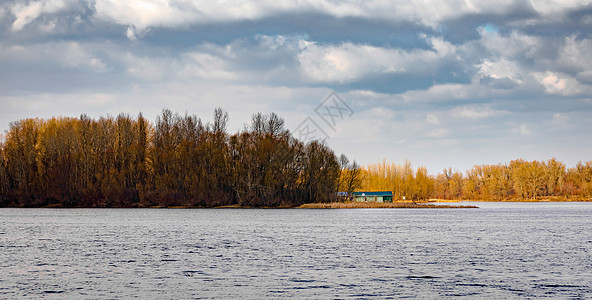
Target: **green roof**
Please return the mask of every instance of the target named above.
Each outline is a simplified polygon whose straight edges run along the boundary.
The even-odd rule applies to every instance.
[[[393,195],[392,191],[382,191],[378,192],[354,192],[353,195],[354,197],[373,196],[393,196]]]

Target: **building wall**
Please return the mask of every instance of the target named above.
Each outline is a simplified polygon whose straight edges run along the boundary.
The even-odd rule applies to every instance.
[[[364,196],[366,197],[360,196],[356,196],[354,199],[354,201],[359,202],[383,202],[383,196]]]
[[[388,202],[392,203],[393,201],[393,197],[391,196],[364,196],[366,197],[361,196],[357,196],[353,198],[354,201],[359,202],[382,202],[380,203]]]

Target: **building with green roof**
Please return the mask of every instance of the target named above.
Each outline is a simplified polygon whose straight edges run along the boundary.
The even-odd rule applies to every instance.
[[[393,202],[393,195],[392,191],[381,191],[377,192],[354,192],[352,195],[354,201],[361,202],[389,202],[389,203]]]

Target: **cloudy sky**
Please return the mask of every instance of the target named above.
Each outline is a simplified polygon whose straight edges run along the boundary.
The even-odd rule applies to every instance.
[[[537,160],[556,157],[571,167],[580,160],[592,160],[592,7],[591,1],[534,0],[530,1],[382,1],[284,0],[280,1],[116,0],[49,0],[45,1],[3,0],[0,5],[0,131],[4,132],[12,121],[27,117],[79,116],[82,112],[94,117],[123,112],[135,115],[141,112],[152,121],[164,107],[182,113],[189,112],[210,121],[214,107],[221,107],[230,113],[230,133],[240,130],[254,112],[275,112],[284,117],[288,128],[295,131],[304,123],[314,124],[326,133],[328,143],[338,154],[343,153],[365,164],[383,159],[398,162],[408,159],[416,166],[423,165],[433,174],[448,166],[464,171],[476,164],[496,164],[518,158]],[[321,111],[333,90],[353,112],[346,111],[331,124],[325,123]]]

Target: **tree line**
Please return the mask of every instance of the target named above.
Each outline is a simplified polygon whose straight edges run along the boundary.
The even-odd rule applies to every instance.
[[[415,171],[412,167],[411,163],[407,160],[402,164],[397,164],[383,160],[382,162],[368,165],[362,169],[362,178],[360,188],[366,191],[392,191],[394,199],[419,200],[424,200],[431,197],[434,189],[434,180],[428,173],[426,167],[418,167]]]
[[[448,168],[434,178],[434,197],[449,199],[509,200],[514,199],[529,199],[533,200],[546,197],[583,198],[592,198],[592,161],[584,162],[578,162],[575,167],[567,168],[565,164],[554,158],[543,161],[527,161],[523,159],[517,159],[505,164],[489,165],[478,165],[467,171],[466,175]]]
[[[476,165],[464,174],[451,168],[445,169],[437,175],[428,175],[424,167],[413,169],[410,162],[406,161],[402,164],[383,162],[369,165],[361,169],[361,189],[371,191],[392,191],[396,199],[423,200],[430,198],[447,199],[482,200],[500,201],[507,200],[534,200],[546,197],[557,197],[583,199],[592,197],[592,161],[578,163],[575,167],[567,168],[565,164],[553,158],[545,161],[527,161],[523,159],[517,159],[505,164],[489,165]]]
[[[317,141],[304,143],[293,137],[284,126],[284,120],[275,114],[253,114],[251,121],[242,131],[230,135],[227,131],[228,114],[219,108],[215,110],[212,122],[205,123],[195,115],[180,115],[165,109],[157,118],[155,123],[151,123],[140,114],[135,119],[126,114],[95,119],[83,115],[79,118],[59,117],[48,119],[25,119],[11,123],[0,146],[0,206],[126,207],[181,206],[209,207],[229,205],[263,206],[298,205],[305,203],[335,201],[338,189],[345,177],[341,173],[350,163],[343,164],[330,148]]]
[[[399,164],[384,161],[362,167],[342,154],[339,158],[325,144],[314,141],[305,144],[294,137],[284,126],[284,120],[275,114],[254,114],[243,130],[231,135],[227,132],[228,114],[219,108],[214,111],[212,122],[205,123],[195,115],[180,115],[164,109],[153,124],[139,114],[135,119],[126,114],[95,119],[83,115],[78,118],[56,117],[49,119],[25,119],[11,123],[5,137],[0,140],[0,206],[132,207],[167,206],[209,207],[230,205],[247,206],[289,206],[307,203],[345,200],[337,197],[337,192],[372,191],[392,191],[395,199],[424,200],[429,198],[491,200],[534,199],[545,197],[592,198],[592,161],[579,163],[571,168],[554,158],[544,161],[514,160],[505,164],[475,166],[464,174],[449,167],[436,175],[429,175],[425,167],[412,168],[410,161]]]

